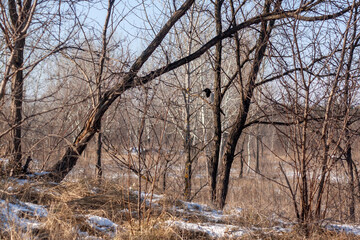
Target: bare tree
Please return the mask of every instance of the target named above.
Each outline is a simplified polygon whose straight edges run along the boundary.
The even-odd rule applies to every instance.
[[[222,42],[220,39],[215,46],[215,65],[214,94],[213,111],[214,137],[213,142],[212,155],[208,162],[209,179],[211,191],[211,196],[212,202],[216,202],[216,185],[217,181],[219,160],[220,156],[221,139],[222,133],[221,124],[221,100],[222,96],[221,91],[221,78],[222,46]],[[221,12],[224,1],[222,0],[216,0],[214,4],[215,12],[215,16],[216,34],[219,35],[222,33],[222,12]]]
[[[3,16],[2,23],[0,26],[5,36],[7,47],[11,52],[5,72],[5,75],[1,84],[0,94],[0,98],[4,97],[6,84],[11,77],[11,129],[12,127],[11,133],[12,137],[11,148],[13,170],[18,172],[21,168],[22,154],[21,143],[22,133],[21,129],[22,115],[23,92],[24,76],[23,72],[24,66],[24,51],[27,32],[29,28],[37,5],[37,1],[17,1],[11,0],[7,2],[7,8],[6,10],[5,5],[1,4],[2,12],[8,12],[9,19],[4,13]]]
[[[357,90],[353,81],[354,81],[351,75],[352,70],[351,67],[353,65],[354,57],[354,53],[360,39],[357,33],[357,24],[358,8],[355,8],[353,15],[353,28],[350,40],[348,57],[345,68],[346,68],[344,79],[344,103],[345,103],[343,112],[344,110],[345,140],[345,145],[344,149],[348,168],[349,184],[350,197],[349,208],[350,221],[355,221],[356,218],[355,213],[355,202],[356,197],[355,190],[355,174],[354,163],[352,155],[352,139],[351,126],[353,122],[351,118],[352,104],[354,100],[354,91]]]
[[[241,89],[242,97],[242,102],[240,106],[240,110],[234,124],[234,126],[231,130],[229,135],[229,139],[226,146],[225,153],[222,159],[223,164],[223,168],[221,171],[220,180],[220,184],[217,195],[218,193],[217,201],[218,207],[223,208],[225,204],[228,189],[229,185],[230,173],[231,167],[234,160],[235,150],[239,139],[245,127],[246,122],[250,106],[251,101],[256,84],[257,76],[259,72],[262,61],[265,55],[266,48],[275,22],[275,20],[271,20],[269,21],[264,21],[261,23],[261,27],[258,39],[255,46],[255,53],[254,58],[248,78],[246,84],[240,84],[245,87]],[[272,5],[270,1],[266,1],[264,7],[264,14],[270,13]],[[283,1],[276,1],[275,5],[273,6],[274,12],[278,12],[280,10],[281,2]]]
[[[25,78],[32,78],[32,72],[44,61],[54,54],[62,50],[72,34],[72,30],[50,34],[48,30],[59,25],[57,14],[58,9],[51,8],[58,3],[52,1],[47,5],[42,1],[33,0],[19,1],[3,1],[0,5],[1,12],[0,21],[1,36],[5,39],[5,47],[2,53],[6,60],[4,65],[3,77],[0,86],[0,98],[3,102],[1,109],[6,114],[6,104],[7,100],[6,95],[7,84],[11,79],[11,90],[9,126],[1,136],[5,136],[9,131],[11,136],[10,150],[12,170],[18,173],[21,168],[21,163],[23,159],[23,142],[22,140],[24,133],[22,129],[27,120],[38,114],[31,114],[24,117]],[[59,29],[62,29],[60,25]]]
[[[101,86],[104,69],[105,62],[107,50],[108,41],[107,34],[109,22],[111,15],[111,11],[113,7],[115,0],[109,0],[108,3],[107,13],[104,25],[102,37],[102,47],[101,56],[99,62],[99,69],[97,73],[96,73],[97,95],[97,102],[100,102],[101,98],[102,91],[101,90]],[[100,182],[103,174],[101,157],[102,147],[101,123],[100,122],[99,129],[97,143],[98,144],[97,149],[97,161],[96,165],[97,171],[97,177]]]
[[[342,165],[341,159],[346,160],[349,179],[349,215],[352,220],[355,207],[354,194],[354,166],[351,154],[350,125],[357,121],[355,112],[350,106],[353,99],[356,86],[351,84],[351,78],[349,72],[356,73],[351,68],[357,41],[356,32],[356,7],[354,1],[349,12],[341,17],[341,20],[332,22],[336,26],[343,25],[335,34],[319,30],[328,28],[330,26],[319,26],[315,24],[307,24],[300,21],[287,21],[284,25],[283,39],[287,39],[287,45],[280,44],[284,51],[290,51],[291,61],[287,61],[285,57],[278,58],[280,68],[285,65],[289,69],[286,74],[282,76],[283,80],[279,81],[281,89],[277,99],[273,103],[279,114],[279,119],[283,120],[283,126],[277,126],[278,132],[287,137],[284,145],[286,157],[279,157],[284,164],[279,165],[284,176],[293,204],[296,216],[306,235],[310,233],[310,225],[315,220],[324,219],[330,207],[329,200],[329,194],[333,185],[331,176],[334,172],[335,166]],[[305,47],[301,43],[310,36],[314,36],[312,39],[313,47]],[[326,37],[332,43],[326,48],[319,48]],[[346,103],[340,107],[340,102]],[[311,59],[304,57],[311,55]],[[291,27],[290,32],[286,26]],[[317,34],[321,31],[325,34]]]
[[[339,87],[341,80],[341,73],[345,64],[345,57],[347,50],[347,45],[349,32],[353,23],[352,19],[355,10],[354,7],[355,2],[353,2],[352,9],[350,10],[350,14],[349,18],[347,22],[346,29],[342,37],[343,38],[342,49],[338,68],[336,70],[332,87],[331,88],[330,93],[327,99],[325,111],[324,116],[324,121],[322,125],[321,136],[323,146],[322,166],[321,177],[318,190],[316,210],[316,217],[320,218],[322,203],[322,196],[324,191],[325,185],[325,180],[328,174],[329,174],[328,165],[329,158],[331,154],[329,154],[330,146],[332,142],[332,137],[330,133],[331,130],[329,128],[331,119],[333,116],[333,107],[336,96],[336,93]]]

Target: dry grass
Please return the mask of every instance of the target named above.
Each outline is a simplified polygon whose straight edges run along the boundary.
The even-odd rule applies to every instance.
[[[44,228],[38,231],[21,234],[16,231],[1,234],[1,239],[23,239],[24,237],[42,239],[79,239],[79,230],[88,234],[105,239],[111,239],[107,234],[97,231],[87,224],[83,216],[89,214],[105,217],[119,225],[119,230],[115,239],[139,239],[144,240],[149,239],[210,239],[206,233],[166,227],[163,223],[169,219],[181,219],[186,218],[191,222],[206,222],[207,219],[186,213],[177,213],[173,211],[173,206],[184,207],[183,202],[170,196],[166,197],[159,202],[161,208],[157,205],[153,205],[152,210],[145,208],[141,226],[136,215],[128,213],[137,209],[137,195],[130,191],[123,188],[118,184],[111,182],[105,182],[100,187],[94,182],[81,181],[76,183],[65,183],[58,186],[50,186],[46,184],[27,184],[18,187],[13,195],[3,193],[1,197],[11,202],[17,198],[25,202],[31,202],[46,205],[49,213]],[[222,223],[236,225],[248,229],[256,227],[266,229],[276,225],[267,214],[255,209],[246,209],[237,215],[224,219]],[[304,239],[297,228],[289,233],[278,233],[270,231],[254,230],[240,239]],[[311,239],[357,239],[353,236],[344,235],[320,229],[312,232]]]
[[[107,218],[120,226],[114,239],[209,239],[208,235],[202,232],[190,231],[172,227],[171,228],[164,224],[167,220],[186,220],[193,223],[210,221],[206,217],[192,213],[175,211],[173,207],[184,208],[182,200],[182,171],[180,165],[177,170],[173,170],[167,180],[167,191],[163,192],[165,197],[150,206],[145,204],[142,205],[142,215],[139,223],[137,208],[138,196],[128,188],[137,189],[137,179],[129,174],[115,181],[105,179],[101,185],[89,179],[63,183],[59,185],[38,182],[19,184],[15,181],[4,181],[0,188],[0,198],[10,202],[22,201],[45,205],[48,210],[48,216],[44,222],[44,228],[39,230],[22,234],[15,230],[0,235],[0,239],[32,239],[81,239],[79,231],[86,232],[91,235],[105,239],[111,239],[108,235],[96,230],[87,223],[84,216],[89,214]],[[252,172],[244,174],[242,178],[238,178],[239,168],[239,162],[235,161],[234,165],[225,214],[230,214],[233,208],[240,208],[244,210],[223,219],[219,223],[239,226],[250,231],[239,239],[305,239],[301,228],[293,227],[291,232],[281,233],[274,231],[273,227],[282,225],[279,219],[291,222],[295,222],[294,212],[291,199],[286,189],[271,181]],[[314,227],[309,239],[358,239],[357,237]],[[269,178],[279,182],[284,182],[277,170],[278,164],[276,160],[271,160],[262,165],[261,172]],[[207,180],[204,176],[205,162],[200,160],[194,173],[193,184],[193,190],[199,189]],[[339,195],[339,184],[335,183],[331,185],[334,196],[328,202],[328,211],[333,211],[339,201],[343,200],[344,196]],[[207,188],[203,188],[195,197],[194,201],[209,205]],[[151,186],[143,181],[143,190],[150,190]],[[121,171],[108,163],[107,167],[113,171]],[[343,213],[347,210],[344,206],[340,206]],[[341,219],[341,216],[335,215],[334,220]],[[105,171],[104,175],[111,173]],[[156,193],[161,193],[157,188]]]

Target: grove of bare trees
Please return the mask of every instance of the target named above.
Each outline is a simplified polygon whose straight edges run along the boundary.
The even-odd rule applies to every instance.
[[[359,32],[358,27],[360,1],[327,1],[247,0],[119,1],[73,1],[7,0],[0,3],[1,54],[0,115],[0,142],[1,158],[10,160],[1,173],[5,177],[25,177],[24,165],[27,159],[33,160],[30,170],[34,176],[57,182],[76,177],[81,163],[83,168],[98,179],[121,177],[113,172],[130,172],[136,175],[140,195],[143,182],[163,191],[182,191],[185,200],[193,200],[201,191],[206,192],[208,202],[221,209],[225,207],[233,179],[251,172],[276,183],[286,191],[291,202],[295,219],[308,231],[309,224],[329,217],[332,195],[337,191],[346,198],[347,220],[357,220],[356,210],[360,195],[359,156],[357,152],[359,129]],[[265,164],[273,164],[272,171],[262,171]],[[341,176],[342,184],[333,183],[334,176]],[[270,177],[276,173],[278,178]]]

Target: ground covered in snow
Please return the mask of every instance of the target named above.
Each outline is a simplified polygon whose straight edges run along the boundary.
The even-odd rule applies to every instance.
[[[239,208],[228,209],[224,211],[215,210],[207,205],[175,199],[170,200],[165,196],[152,193],[147,193],[118,188],[110,184],[105,187],[100,187],[87,183],[50,184],[35,182],[30,182],[26,180],[7,179],[2,181],[2,187],[0,191],[0,227],[1,231],[0,238],[25,239],[64,239],[71,236],[75,239],[126,239],[133,235],[149,234],[156,239],[162,238],[185,239],[196,239],[200,238],[209,239],[237,239],[241,238],[250,239],[254,238],[285,239],[296,228],[295,224],[283,220],[275,216],[268,217],[265,224],[255,224],[248,222],[246,218],[246,210]],[[345,234],[353,237],[360,236],[360,226],[332,223],[323,223],[323,229],[334,234]],[[140,197],[142,205],[141,226],[138,220],[138,195]]]

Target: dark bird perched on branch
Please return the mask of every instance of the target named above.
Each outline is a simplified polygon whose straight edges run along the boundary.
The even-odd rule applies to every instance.
[[[202,91],[205,92],[207,98],[211,97],[210,101],[211,103],[212,104],[214,100],[214,97],[211,90],[208,88],[206,88]],[[225,115],[222,109],[220,108],[221,115],[222,113],[225,117]]]
[[[206,93],[206,97],[209,98],[211,94],[211,90],[208,88],[206,88],[202,91]]]

